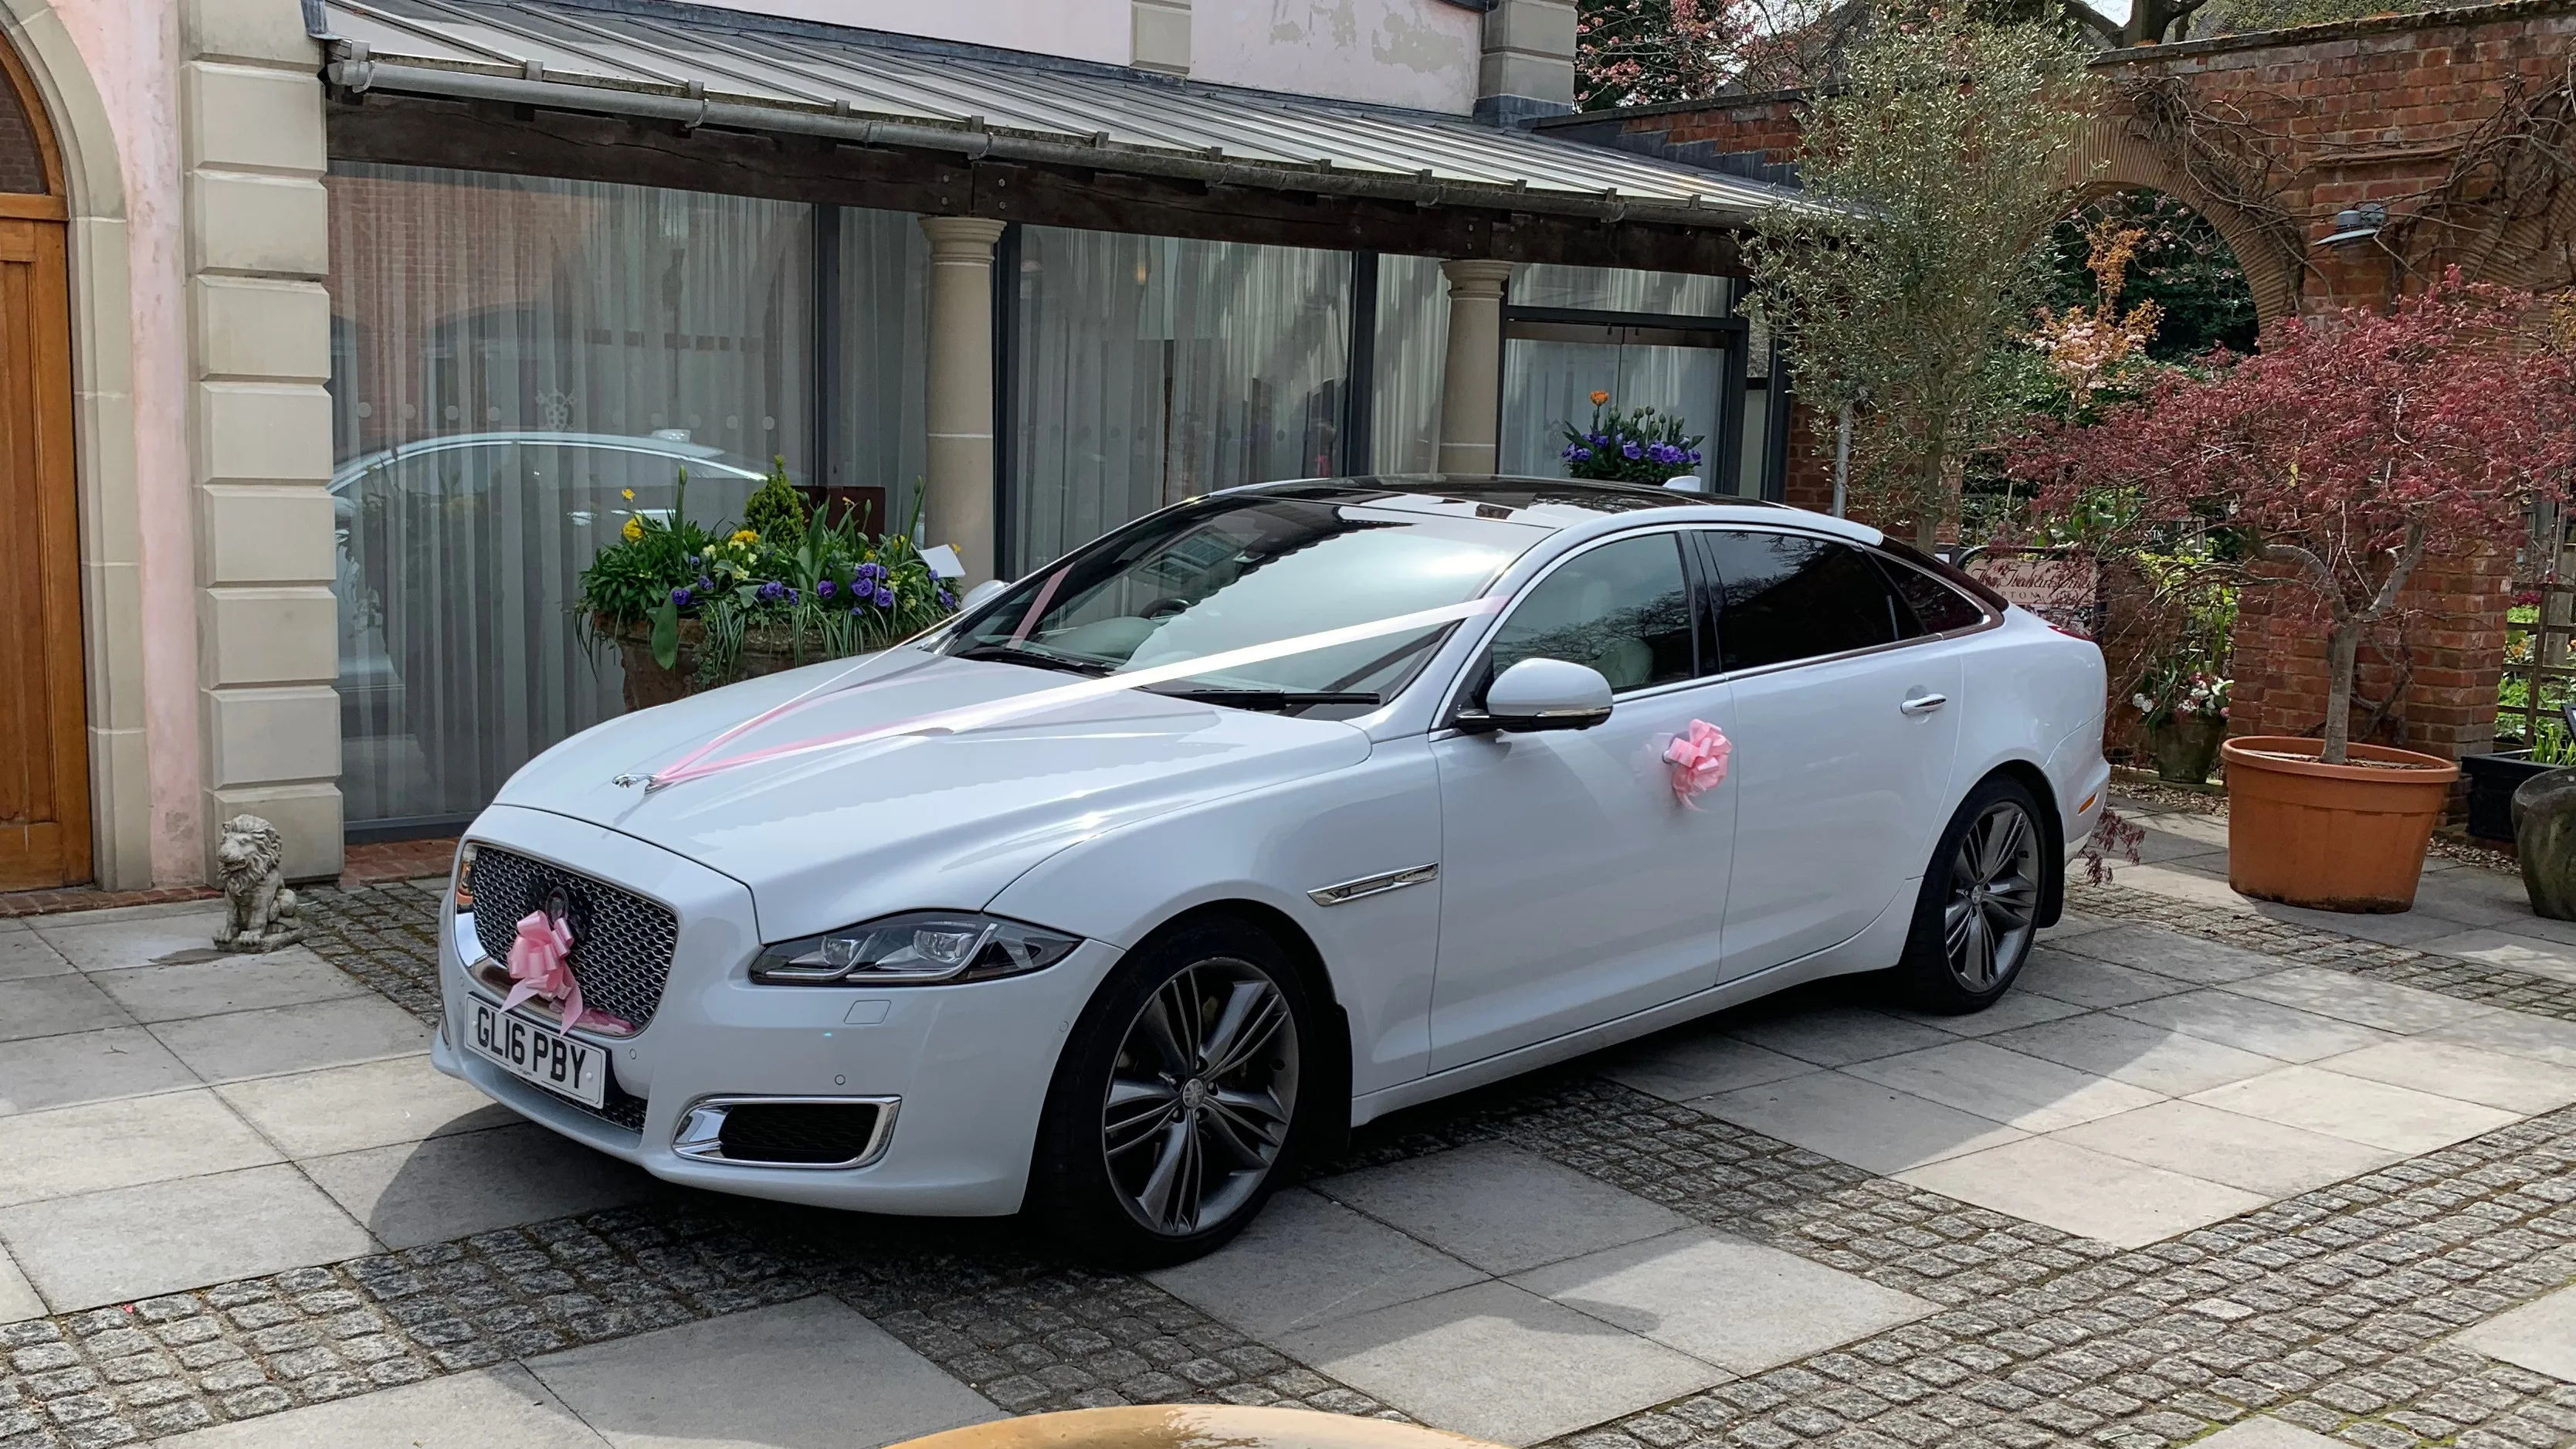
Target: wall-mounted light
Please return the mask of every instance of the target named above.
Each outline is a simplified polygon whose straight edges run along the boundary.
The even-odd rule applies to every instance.
[[[2385,205],[2375,202],[2364,202],[2357,206],[2338,211],[2333,231],[2318,241],[2317,245],[2338,248],[2353,246],[2376,238],[2388,223],[2388,214]]]

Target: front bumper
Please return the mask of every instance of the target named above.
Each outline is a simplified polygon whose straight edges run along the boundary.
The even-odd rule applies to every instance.
[[[644,1102],[637,1131],[512,1076],[439,1032],[433,1064],[542,1125],[674,1183],[776,1200],[895,1214],[976,1216],[1009,1214],[1020,1206],[1048,1084],[1070,1025],[1120,953],[1108,944],[1088,940],[1062,963],[1028,976],[946,987],[868,988],[753,986],[747,975],[760,940],[749,890],[731,878],[615,831],[547,813],[496,805],[467,834],[642,893],[673,907],[681,921],[677,954],[659,1008],[643,1030],[623,1040],[573,1033],[610,1054],[616,1086]],[[706,1161],[674,1150],[690,1108],[710,1098],[900,1099],[890,1138],[867,1166],[832,1170]],[[439,981],[448,1022],[462,1021],[470,986],[448,909],[441,908]]]

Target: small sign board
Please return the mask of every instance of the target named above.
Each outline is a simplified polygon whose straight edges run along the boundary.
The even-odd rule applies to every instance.
[[[2023,552],[1996,549],[1978,552],[1967,563],[1967,572],[2017,605],[2066,630],[2091,638],[2096,634],[2099,591],[2099,565],[2091,555],[2069,551]]]

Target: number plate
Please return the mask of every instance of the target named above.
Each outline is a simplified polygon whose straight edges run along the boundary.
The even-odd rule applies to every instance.
[[[608,1051],[509,1012],[477,996],[469,998],[469,1026],[464,1040],[471,1049],[521,1079],[595,1108],[603,1106],[608,1068]]]

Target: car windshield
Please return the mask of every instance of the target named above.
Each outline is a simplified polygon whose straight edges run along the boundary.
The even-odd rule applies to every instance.
[[[1096,674],[1132,672],[1476,599],[1506,566],[1550,531],[1543,527],[1497,519],[1450,500],[1390,494],[1328,497],[1267,494],[1217,496],[1151,516],[1025,579],[963,624],[943,646],[944,652]],[[1265,708],[1347,715],[1364,712],[1409,684],[1449,625],[1444,624],[1320,648],[1158,684],[1159,691]]]

